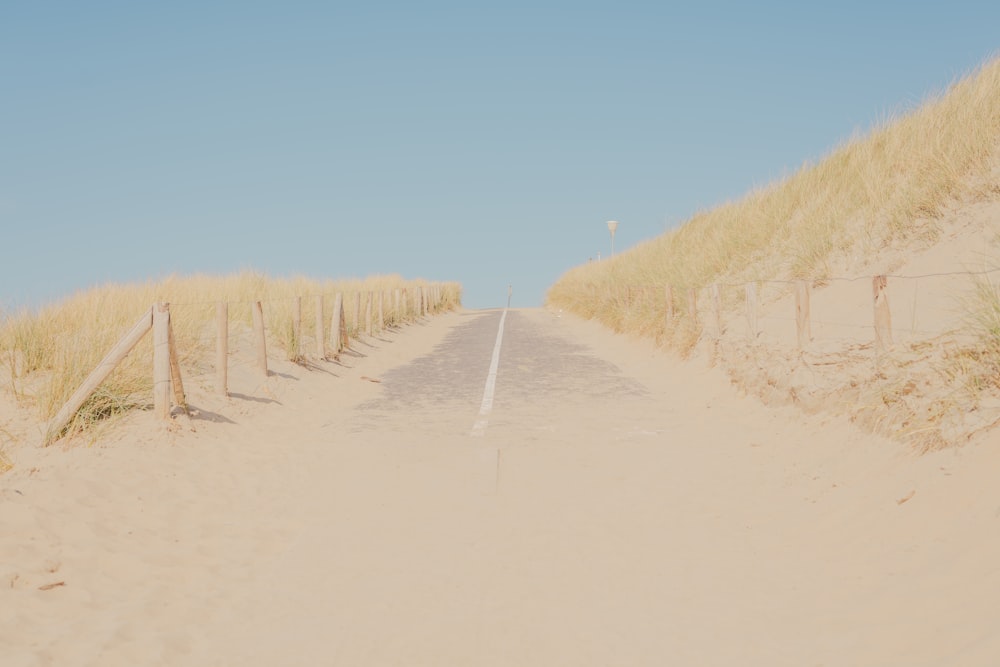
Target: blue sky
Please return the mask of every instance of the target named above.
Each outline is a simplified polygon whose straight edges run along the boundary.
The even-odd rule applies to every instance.
[[[254,2],[0,2],[0,248],[0,307],[44,303],[97,283],[153,279],[171,273],[227,273],[250,267],[278,276],[355,277],[381,273],[463,282],[467,308],[499,307],[512,283],[515,306],[541,305],[546,290],[566,269],[609,251],[608,219],[618,219],[617,251],[658,235],[694,214],[779,178],[894,113],[909,109],[982,63],[1000,48],[1000,2],[677,3],[587,2],[424,3]]]

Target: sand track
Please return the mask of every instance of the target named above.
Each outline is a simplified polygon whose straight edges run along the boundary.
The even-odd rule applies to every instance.
[[[25,446],[11,451],[17,466],[0,478],[0,640],[4,665],[535,665],[844,665],[990,665],[999,656],[1000,490],[992,480],[1000,455],[985,443],[920,456],[829,416],[808,416],[737,395],[722,373],[695,362],[685,364],[591,324],[540,310],[517,310],[508,315],[492,411],[484,435],[472,437],[501,312],[456,312],[371,340],[355,355],[313,370],[279,363],[267,382],[234,377],[236,398],[221,400],[193,381],[189,392],[201,418],[150,432],[149,414],[135,414],[99,446],[41,450]]]

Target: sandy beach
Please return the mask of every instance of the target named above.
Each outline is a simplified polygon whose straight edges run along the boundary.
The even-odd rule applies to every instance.
[[[735,390],[726,376],[700,358],[681,363],[647,345],[563,314],[539,309],[507,312],[492,409],[482,416],[482,397],[502,311],[454,312],[366,340],[355,353],[311,369],[280,362],[267,380],[236,375],[229,400],[191,382],[193,417],[155,428],[149,413],[135,413],[103,440],[90,446],[13,448],[14,469],[0,477],[0,635],[5,665],[665,665],[990,665],[1000,653],[995,597],[1000,591],[1000,490],[991,482],[1000,454],[983,442],[921,456],[833,417],[768,406]]]
[[[392,3],[5,3],[0,9],[3,155],[0,170],[0,576],[0,667],[1000,667],[1000,63],[1000,2],[962,5],[766,4]]]

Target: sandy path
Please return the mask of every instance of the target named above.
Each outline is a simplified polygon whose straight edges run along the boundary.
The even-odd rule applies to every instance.
[[[990,665],[1000,656],[1000,488],[991,481],[999,459],[988,443],[918,458],[841,423],[768,408],[734,394],[720,375],[700,362],[681,364],[585,322],[527,309],[508,313],[492,411],[482,437],[472,436],[501,313],[456,313],[384,338],[325,373],[288,369],[247,397],[282,403],[249,402],[236,422],[196,421],[197,432],[125,440],[107,448],[39,454],[38,473],[0,477],[2,548],[18,577],[0,595],[0,644],[8,648],[4,664],[379,665],[844,665]],[[203,397],[204,413],[223,415],[233,404],[215,405]],[[36,588],[53,579],[67,584],[48,592]]]

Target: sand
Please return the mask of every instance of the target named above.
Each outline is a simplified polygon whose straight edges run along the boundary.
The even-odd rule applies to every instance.
[[[274,360],[275,373],[264,381],[246,369],[231,377],[232,399],[214,397],[208,377],[187,383],[196,416],[158,427],[149,413],[135,413],[98,441],[44,449],[24,444],[7,449],[15,468],[0,477],[0,640],[4,665],[737,665],[992,665],[1000,656],[1000,487],[992,481],[1000,461],[994,438],[922,456],[837,418],[770,406],[737,391],[723,372],[699,358],[686,362],[568,315],[541,310],[509,312],[492,409],[483,435],[473,436],[500,312],[453,312],[367,341],[356,355],[308,369]]]

